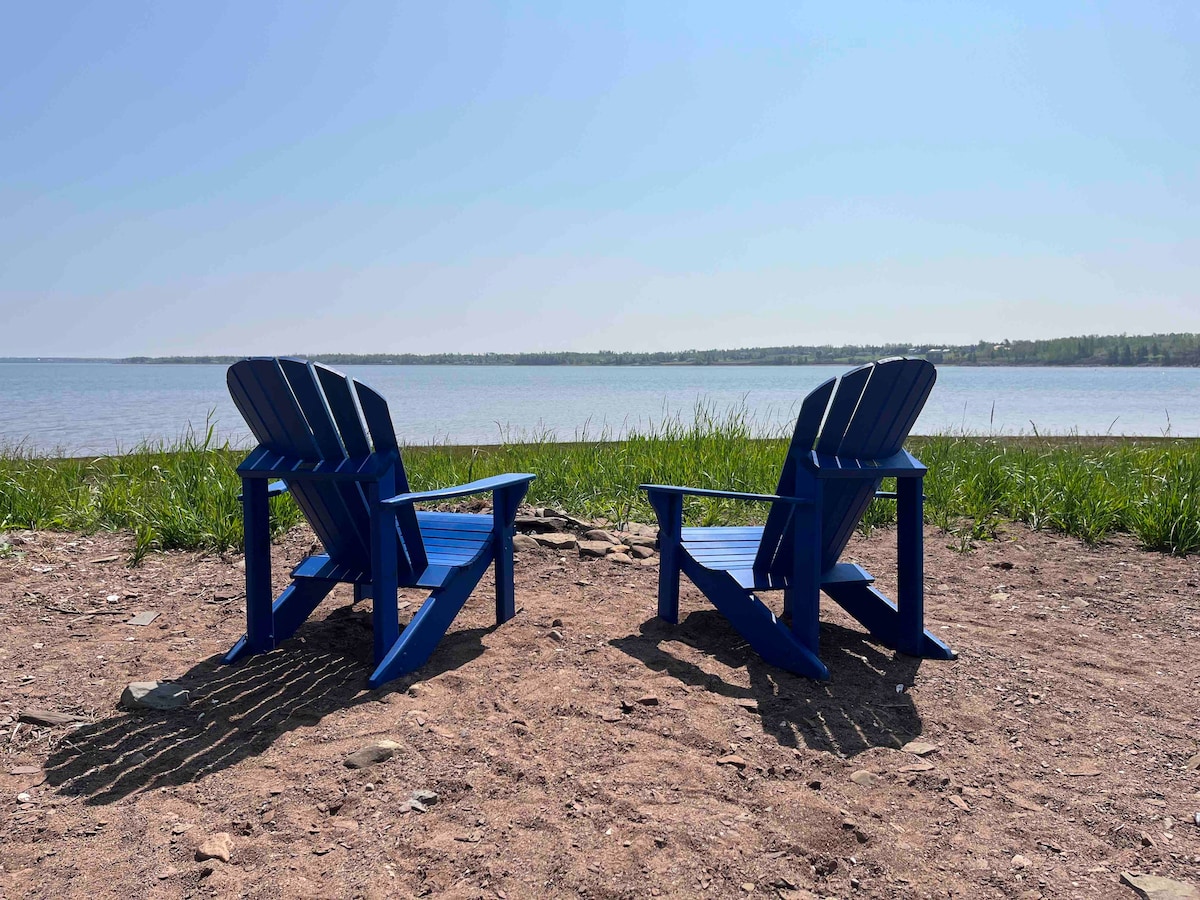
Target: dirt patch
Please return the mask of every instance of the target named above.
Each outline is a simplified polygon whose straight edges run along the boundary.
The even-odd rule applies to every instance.
[[[370,612],[341,587],[283,649],[228,668],[218,658],[244,630],[241,560],[168,552],[126,569],[127,537],[18,533],[0,564],[0,817],[0,894],[12,897],[676,897],[1077,897],[1134,897],[1118,880],[1125,869],[1194,881],[1200,868],[1200,769],[1192,758],[1200,752],[1200,561],[1141,553],[1123,539],[1098,548],[1013,526],[1003,540],[960,555],[937,532],[927,532],[927,622],[962,655],[956,663],[921,662],[885,651],[828,603],[820,637],[832,680],[816,684],[762,664],[685,579],[681,625],[672,628],[654,619],[656,568],[528,550],[517,561],[518,617],[494,629],[486,580],[425,670],[369,692]],[[190,691],[190,706],[176,711],[124,712],[116,704],[127,682],[169,679]],[[892,590],[894,533],[879,531],[848,550]],[[277,580],[309,550],[313,535],[301,528],[275,549]],[[377,764],[350,770],[345,757],[381,740],[396,742]],[[78,716],[75,723],[42,726],[18,718],[32,708]],[[200,845],[228,849],[229,860],[197,858]],[[423,597],[405,593],[409,616]],[[153,612],[149,625],[126,624]]]

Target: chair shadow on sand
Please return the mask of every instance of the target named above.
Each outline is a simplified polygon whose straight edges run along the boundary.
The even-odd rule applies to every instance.
[[[190,706],[174,711],[121,712],[70,733],[44,765],[47,783],[64,795],[83,797],[87,805],[107,805],[139,791],[193,782],[259,754],[297,728],[315,725],[330,713],[380,699],[388,693],[407,690],[410,685],[464,665],[484,652],[482,640],[493,628],[462,629],[449,633],[418,677],[400,678],[374,691],[366,687],[372,669],[370,616],[361,610],[343,606],[323,620],[308,622],[295,637],[273,652],[256,656],[237,666],[222,665],[218,654],[205,660],[173,682],[191,691]]]
[[[756,699],[763,729],[785,746],[798,747],[801,741],[811,749],[851,757],[873,747],[898,748],[921,733],[922,723],[909,692],[922,660],[878,648],[864,633],[829,623],[821,623],[822,658],[830,670],[829,682],[815,682],[765,663],[717,610],[699,610],[691,613],[676,627],[654,617],[641,624],[638,635],[613,640],[609,643],[651,668],[706,690],[736,699]],[[746,668],[749,678],[749,689],[727,681],[672,653],[664,644],[677,641],[688,645],[731,668]]]

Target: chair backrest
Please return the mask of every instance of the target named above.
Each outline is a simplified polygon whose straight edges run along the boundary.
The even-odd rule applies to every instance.
[[[299,359],[266,357],[242,360],[228,368],[227,380],[231,396],[257,441],[272,451],[310,461],[362,459],[373,453],[395,453],[396,493],[408,492],[409,486],[386,401],[371,388],[331,368]],[[289,482],[289,490],[333,561],[365,573],[370,570],[369,506],[362,485],[351,482],[321,482],[298,479]],[[400,567],[419,572],[425,568],[425,553],[412,506],[399,508]]]
[[[892,358],[862,366],[820,385],[803,401],[776,493],[784,497],[797,495],[797,467],[810,451],[856,459],[881,459],[898,453],[920,413],[937,377],[933,364],[921,359]],[[879,479],[873,481],[825,479],[821,512],[822,571],[834,566],[879,486]],[[793,526],[790,506],[778,503],[769,511],[762,542],[754,566],[781,574],[791,571]]]

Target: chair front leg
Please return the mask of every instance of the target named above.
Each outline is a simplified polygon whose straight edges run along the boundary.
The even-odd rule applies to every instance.
[[[372,616],[374,635],[374,659],[377,665],[383,661],[399,636],[398,609],[398,542],[396,516],[392,508],[382,505],[381,501],[395,494],[395,470],[390,468],[377,480],[366,484],[366,490],[370,516],[371,576]]]
[[[247,625],[246,652],[255,653],[270,651],[275,648],[274,618],[272,604],[268,487],[266,480],[259,478],[242,478],[242,497],[244,536]]]
[[[515,616],[515,581],[513,539],[515,532],[515,515],[528,489],[528,482],[497,489],[493,494],[493,548],[495,563],[495,603],[497,624],[502,624]]]
[[[923,477],[906,477],[897,479],[897,633],[896,642],[897,648],[912,655],[921,655],[924,635],[923,612]]]
[[[681,566],[680,562],[683,497],[678,494],[659,493],[651,491],[648,499],[655,511],[659,526],[659,563],[658,616],[671,624],[677,624],[679,619],[679,594]]]

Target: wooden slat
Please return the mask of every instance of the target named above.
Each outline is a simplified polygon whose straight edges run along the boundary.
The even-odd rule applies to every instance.
[[[284,455],[320,461],[320,451],[276,360],[259,358],[241,361],[230,367],[227,378],[231,395],[255,437],[264,447]],[[297,482],[291,492],[325,548],[338,559],[356,567],[366,568],[369,559],[352,523],[345,513],[341,499],[333,486]]]
[[[796,466],[801,455],[809,453],[814,447],[833,392],[837,383],[837,379],[829,379],[811,392],[802,403],[787,454],[783,464],[776,493],[782,496],[795,496],[797,488],[796,479]],[[791,568],[790,541],[786,544],[787,549],[786,558],[780,558],[779,554],[784,546],[785,530],[793,511],[784,504],[774,504],[770,510],[762,534],[762,544],[754,565],[762,568]]]

